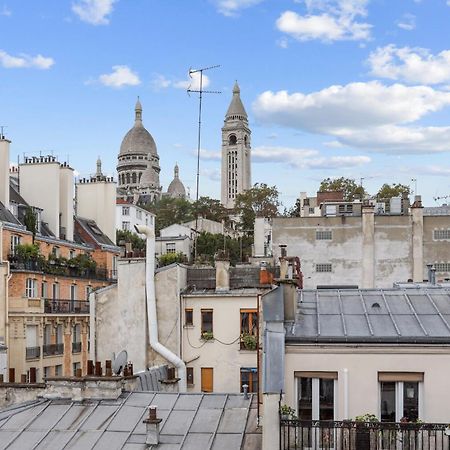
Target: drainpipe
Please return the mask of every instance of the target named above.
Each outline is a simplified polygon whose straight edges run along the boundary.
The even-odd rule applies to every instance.
[[[160,343],[158,336],[158,323],[156,303],[154,278],[155,272],[155,236],[153,230],[147,226],[141,225],[136,225],[135,228],[138,233],[146,235],[146,298],[148,321],[149,341],[151,348],[172,364],[178,369],[178,375],[180,379],[179,384],[179,392],[186,392],[187,388],[186,373],[186,365],[180,358]]]

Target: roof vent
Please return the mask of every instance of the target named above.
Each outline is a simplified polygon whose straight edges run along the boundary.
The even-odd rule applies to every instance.
[[[378,302],[374,302],[372,305],[372,308],[380,308],[380,304]]]

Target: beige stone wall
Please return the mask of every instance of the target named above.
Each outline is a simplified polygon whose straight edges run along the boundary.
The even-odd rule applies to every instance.
[[[450,347],[436,345],[419,347],[409,346],[332,346],[287,346],[285,358],[285,399],[287,404],[296,409],[297,405],[297,389],[294,371],[338,371],[336,406],[336,421],[367,413],[380,414],[378,372],[424,372],[424,377],[420,416],[421,420],[429,422],[442,422],[447,423],[449,419],[450,392],[448,388],[448,374],[450,370]],[[344,371],[348,370],[348,394],[346,400],[344,384]],[[345,417],[345,405],[348,401],[348,417]]]
[[[257,368],[257,351],[240,350],[240,309],[257,309],[257,295],[250,295],[246,296],[237,294],[238,295],[196,296],[184,295],[182,301],[183,313],[186,308],[193,309],[193,326],[183,326],[183,357],[188,367],[192,367],[194,374],[194,386],[187,386],[191,392],[201,392],[201,367],[213,368],[213,386],[214,392],[240,392],[240,371],[241,367],[252,368]],[[213,332],[215,340],[205,341],[201,340],[201,309],[213,309]]]

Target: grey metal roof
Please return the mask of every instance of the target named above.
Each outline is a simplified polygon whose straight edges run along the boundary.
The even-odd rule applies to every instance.
[[[6,208],[2,202],[0,202],[0,221],[10,223],[16,225],[21,225],[21,224],[10,211]]]
[[[295,321],[285,321],[286,341],[303,342],[358,342],[381,343],[437,343],[450,344],[450,290],[440,287],[434,288],[402,289],[344,290],[307,290],[299,291]]]
[[[202,449],[241,449],[256,450],[261,448],[261,435],[256,429],[256,397],[245,398],[240,394],[186,394],[151,392],[133,392],[125,394],[116,400],[91,401],[79,403],[68,400],[41,400],[18,407],[0,411],[0,449],[94,449],[98,450],[131,449],[146,449],[146,427],[143,421],[147,416],[149,405],[158,405],[158,417],[162,419],[160,427],[160,444],[151,448],[168,450],[173,449],[197,450]]]

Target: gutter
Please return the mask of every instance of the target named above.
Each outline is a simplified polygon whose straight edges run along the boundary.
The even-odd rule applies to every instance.
[[[146,298],[148,322],[149,341],[151,348],[178,369],[178,375],[180,379],[179,384],[179,392],[186,392],[187,388],[186,367],[185,363],[176,355],[159,342],[158,331],[158,322],[155,292],[155,236],[153,231],[150,227],[142,225],[136,225],[135,228],[138,233],[146,235]]]

